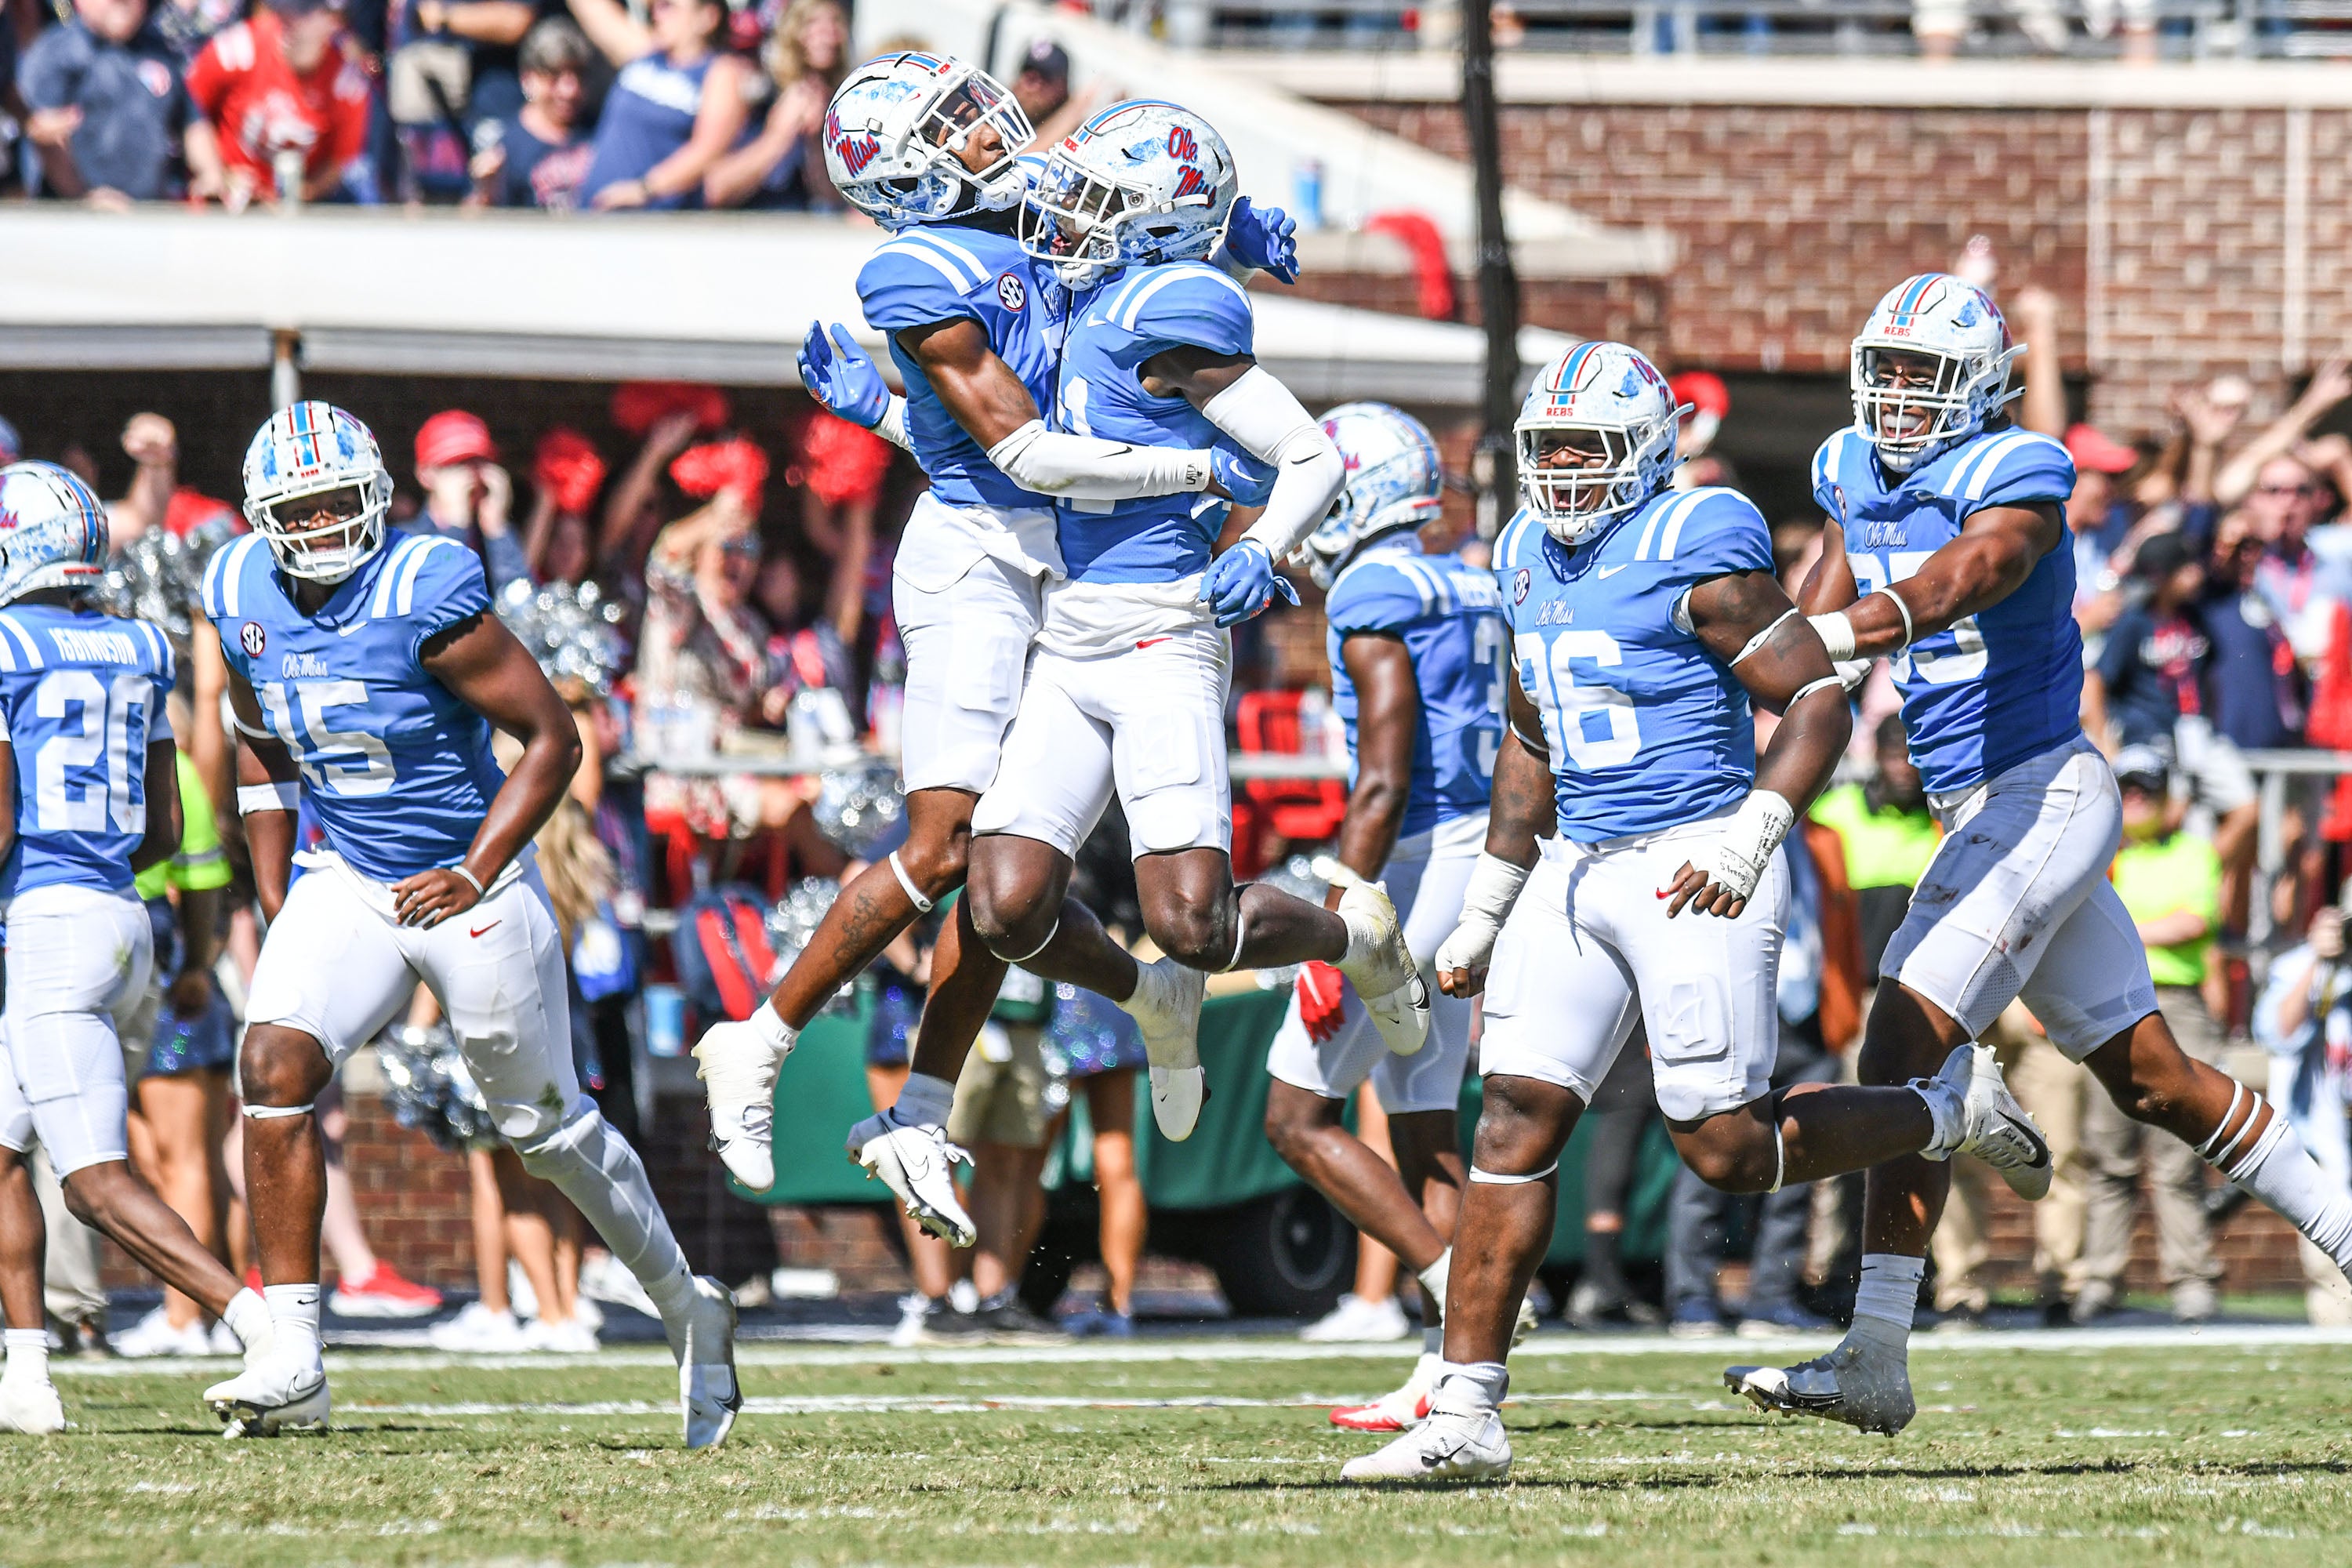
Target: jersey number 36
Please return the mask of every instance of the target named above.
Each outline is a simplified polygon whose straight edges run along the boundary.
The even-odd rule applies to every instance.
[[[1590,773],[1629,763],[1642,744],[1637,716],[1631,695],[1602,683],[1577,684],[1573,666],[1580,658],[1600,668],[1620,665],[1622,652],[1614,637],[1601,630],[1562,629],[1547,640],[1541,632],[1520,633],[1514,641],[1525,689],[1542,711],[1556,766],[1562,756],[1579,772]]]

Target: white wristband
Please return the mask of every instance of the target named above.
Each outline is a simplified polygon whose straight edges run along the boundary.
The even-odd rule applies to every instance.
[[[240,785],[237,791],[237,805],[241,816],[271,811],[297,812],[299,808],[299,785],[293,782]]]
[[[874,433],[903,450],[913,452],[906,423],[907,400],[901,395],[893,395],[888,400],[882,416],[873,427]]]
[[[1765,869],[1794,824],[1795,812],[1790,802],[1774,791],[1753,789],[1727,824],[1710,856],[1710,880],[1742,900],[1752,897]]]
[[[1832,663],[1850,661],[1855,657],[1855,633],[1849,616],[1843,610],[1808,617],[1809,623],[1820,637]]]
[[[487,890],[480,879],[462,862],[450,868],[473,886],[478,898],[486,895]]]
[[[1462,911],[1456,929],[1440,946],[1433,961],[1439,973],[1486,968],[1496,939],[1531,870],[1482,850],[1465,889]]]
[[[1904,625],[1904,635],[1900,647],[1906,647],[1916,639],[1916,636],[1912,613],[1906,600],[1890,587],[1879,590],[1878,595],[1890,600],[1895,606]]]

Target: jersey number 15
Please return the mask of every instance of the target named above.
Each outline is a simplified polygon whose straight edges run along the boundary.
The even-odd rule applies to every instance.
[[[311,787],[346,797],[369,796],[389,792],[394,784],[394,769],[388,749],[381,738],[362,731],[335,729],[327,722],[327,709],[364,706],[369,701],[364,683],[352,679],[262,684],[256,689],[270,728],[297,761]]]

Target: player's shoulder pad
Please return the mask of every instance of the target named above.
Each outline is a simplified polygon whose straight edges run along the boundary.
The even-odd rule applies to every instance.
[[[268,570],[267,542],[259,533],[247,533],[219,547],[214,553],[202,580],[201,597],[206,616],[217,623],[237,616],[252,584],[255,556],[259,555],[263,570]]]
[[[1668,492],[1650,502],[1638,516],[1619,526],[1637,529],[1633,560],[1674,564],[1679,576],[1772,568],[1769,529],[1759,509],[1742,494],[1725,488],[1708,487],[1686,491]]]
[[[393,542],[375,582],[369,610],[371,619],[413,621],[418,639],[488,608],[491,600],[481,562],[472,550],[456,539],[436,534],[403,534]]]
[[[1975,437],[1956,454],[1937,489],[1940,497],[1958,501],[1969,511],[1999,505],[2013,505],[2034,501],[2066,501],[2074,487],[2076,473],[2072,458],[2060,441],[2039,432],[2014,428]]]
[[[1197,345],[1221,353],[1250,353],[1254,345],[1254,313],[1247,289],[1225,273],[1203,262],[1183,261],[1134,268],[1111,287],[1097,315],[1120,329],[1141,338]]]
[[[1332,629],[1339,633],[1391,631],[1431,616],[1449,614],[1459,608],[1460,595],[1442,559],[1396,549],[1360,556],[1340,573],[1326,598],[1326,618]]]
[[[1811,468],[1811,481],[1815,502],[1834,520],[1843,523],[1841,489],[1847,465],[1854,452],[1868,446],[1858,431],[1849,425],[1832,433],[1816,451]]]
[[[169,641],[153,624],[142,619],[131,618],[121,621],[120,626],[130,633],[142,656],[144,670],[168,691],[175,680],[175,658]]]
[[[1504,582],[1513,569],[1532,566],[1538,563],[1547,533],[1539,520],[1528,510],[1522,508],[1507,521],[1497,534],[1492,557],[1498,582]],[[1510,596],[1505,581],[1505,595],[1507,603]]]
[[[961,318],[980,319],[979,300],[995,288],[1000,270],[985,236],[974,231],[946,232],[937,226],[915,226],[900,232],[877,247],[858,273],[857,289],[869,325],[888,332]]]

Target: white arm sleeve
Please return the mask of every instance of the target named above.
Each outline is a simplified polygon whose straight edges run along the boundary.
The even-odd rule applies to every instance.
[[[1276,468],[1274,488],[1263,514],[1244,536],[1263,544],[1276,562],[1281,561],[1323,521],[1346,479],[1345,463],[1320,425],[1276,378],[1255,364],[1234,384],[1202,406],[1202,414],[1253,456]]]
[[[1207,450],[1139,446],[1086,436],[1048,431],[1042,420],[1030,421],[988,450],[988,457],[1003,474],[1024,489],[1042,495],[1071,500],[1113,500],[1202,491],[1212,478],[1211,455]]]
[[[907,401],[903,395],[893,395],[889,399],[883,416],[873,428],[874,433],[903,450],[912,453],[911,440],[906,426]]]

